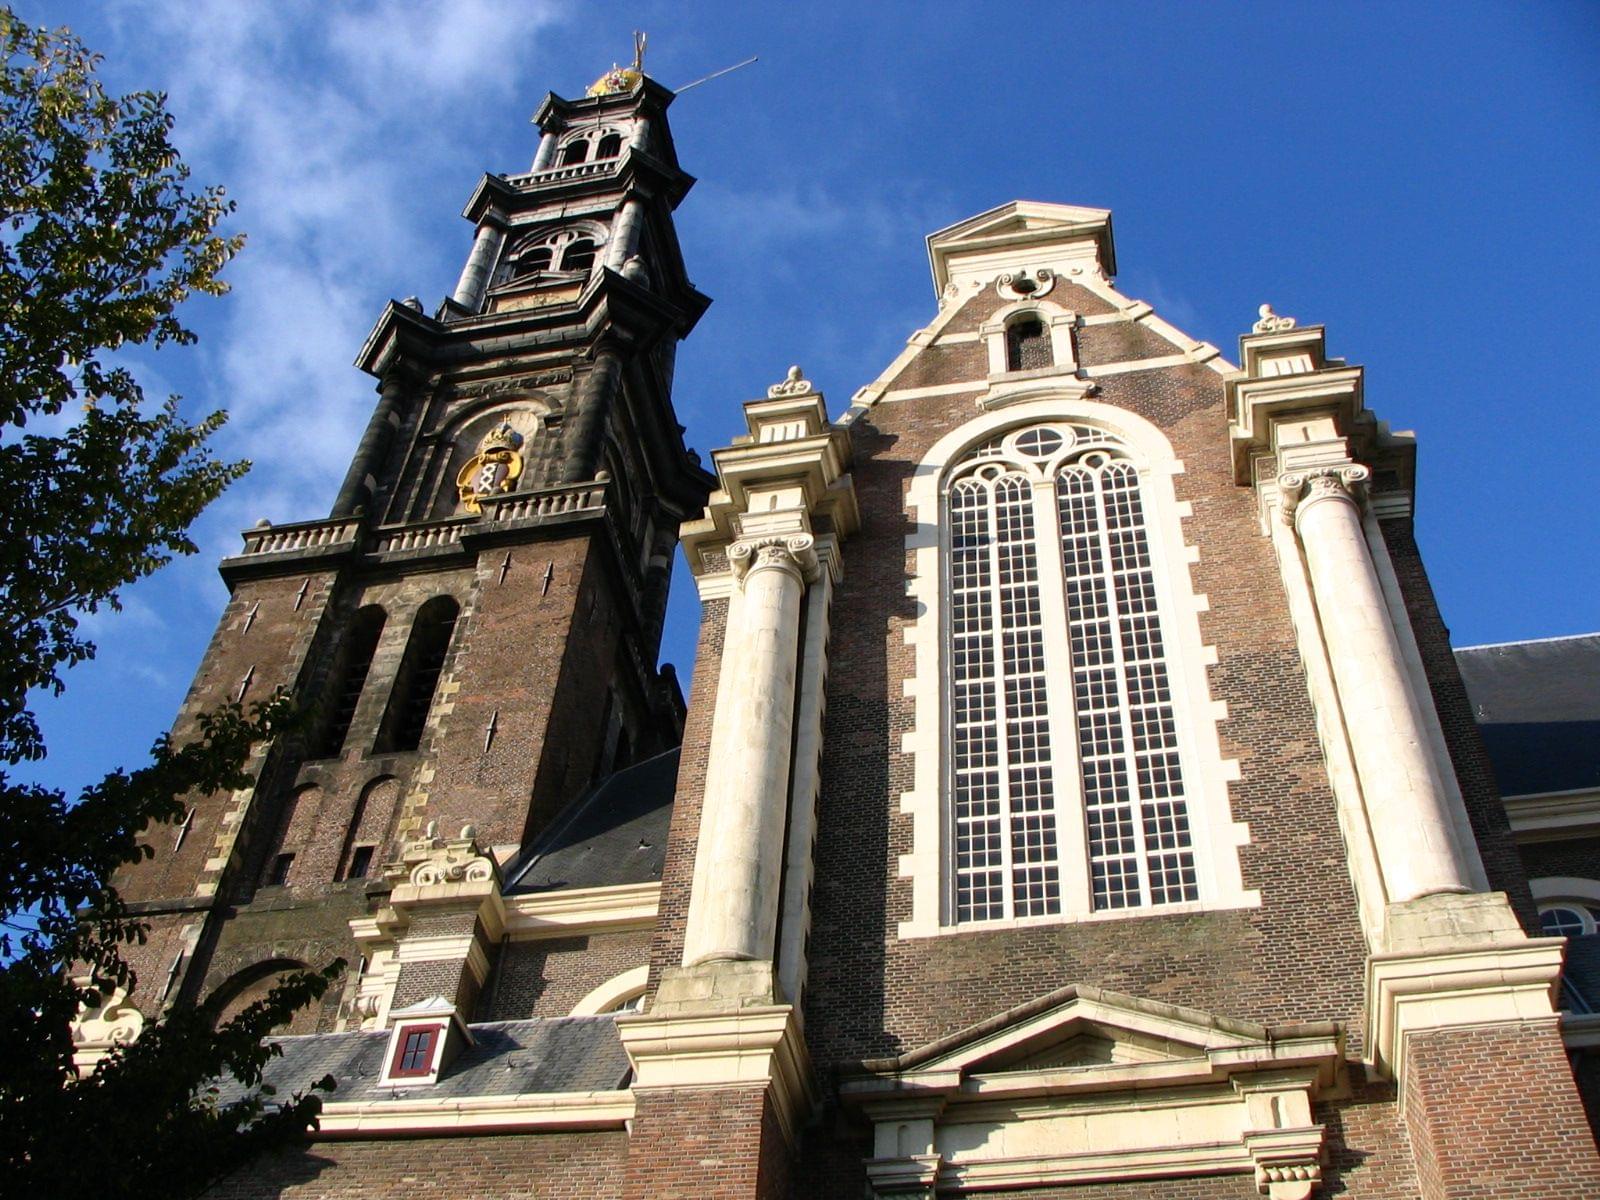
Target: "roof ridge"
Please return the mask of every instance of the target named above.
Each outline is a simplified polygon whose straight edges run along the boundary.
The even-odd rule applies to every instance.
[[[1554,636],[1540,638],[1517,639],[1500,642],[1484,643],[1452,648],[1454,653],[1462,653],[1467,651],[1491,649],[1512,646],[1541,644],[1569,640],[1592,639],[1600,639],[1600,631]]]

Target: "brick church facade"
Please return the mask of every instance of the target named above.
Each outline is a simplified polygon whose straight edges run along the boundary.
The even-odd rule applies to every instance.
[[[700,462],[672,409],[674,350],[709,302],[689,283],[671,218],[693,181],[678,165],[665,114],[673,94],[634,71],[612,71],[581,100],[546,99],[531,170],[483,177],[466,208],[477,232],[457,289],[430,317],[416,301],[389,304],[360,353],[379,399],[328,518],[252,529],[222,568],[232,595],[178,720],[179,737],[210,707],[287,688],[318,713],[307,736],[260,750],[249,789],[201,798],[119,882],[152,931],[137,953],[138,989],[79,1022],[84,1061],[172,1002],[237,1013],[287,971],[345,956],[347,977],[287,1031],[268,1077],[281,1091],[336,1077],[314,1140],[223,1181],[218,1197],[802,1197],[1215,1198],[1600,1197],[1595,1140],[1600,1032],[1600,783],[1584,731],[1600,732],[1600,638],[1452,652],[1411,530],[1416,446],[1366,407],[1361,368],[1329,354],[1324,331],[1262,309],[1234,364],[1119,292],[1108,211],[1014,201],[928,237],[938,311],[848,404],[830,404],[796,368],[743,406],[748,432]],[[672,565],[685,554],[703,609],[691,695],[657,661]]]

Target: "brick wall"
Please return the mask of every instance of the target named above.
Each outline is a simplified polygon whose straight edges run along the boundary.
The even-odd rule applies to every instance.
[[[1521,1196],[1541,1200],[1589,1200],[1600,1195],[1600,1162],[1556,1028],[1549,1024],[1448,1031],[1414,1036],[1408,1044],[1405,1087],[1406,1115],[1424,1200],[1510,1200]]]
[[[1240,851],[1244,884],[1263,895],[1257,909],[971,932],[900,942],[897,924],[910,916],[910,882],[897,876],[898,857],[911,851],[912,824],[897,799],[912,787],[914,762],[899,746],[915,715],[903,688],[915,665],[903,634],[917,614],[906,596],[905,495],[914,467],[939,437],[977,415],[972,393],[883,401],[854,424],[855,480],[864,526],[844,547],[844,575],[836,599],[818,842],[806,1031],[821,1064],[904,1051],[1066,983],[1085,983],[1252,1020],[1338,1019],[1359,1048],[1364,945],[1304,678],[1272,548],[1259,531],[1251,494],[1233,482],[1221,377],[1207,368],[1189,365],[1106,377],[1096,400],[1133,411],[1164,429],[1185,469],[1175,480],[1178,500],[1193,505],[1183,532],[1201,554],[1191,569],[1194,589],[1210,598],[1200,630],[1219,658],[1208,674],[1213,697],[1229,707],[1220,729],[1223,756],[1240,760],[1243,778],[1229,788],[1233,819],[1248,822],[1252,842]],[[896,385],[944,385],[973,379],[972,342],[927,349]],[[1107,358],[1174,353],[1174,347],[1139,330],[1104,348]],[[986,291],[975,296],[946,329],[975,329],[1001,302]],[[1066,284],[1060,303],[1088,306]]]
[[[621,1195],[621,1177],[627,1153],[627,1135],[620,1132],[525,1134],[440,1138],[399,1138],[380,1141],[318,1141],[305,1148],[266,1155],[207,1192],[211,1200],[471,1200],[607,1200]]]
[[[1547,841],[1528,843],[1520,847],[1521,858],[1529,880],[1557,876],[1600,880],[1600,838],[1591,837],[1564,841]]]
[[[517,1020],[532,1017],[563,1017],[569,1015],[574,1005],[599,985],[628,970],[647,964],[652,933],[640,931],[556,938],[513,943],[504,950],[491,976],[492,994],[484,998],[489,1010],[478,1018],[484,1020]]]
[[[173,737],[180,742],[197,734],[199,716],[236,700],[246,673],[251,673],[244,703],[265,698],[278,686],[294,686],[301,676],[306,654],[327,606],[332,576],[323,571],[289,577],[243,581],[234,589],[173,726]],[[219,839],[229,837],[224,820],[234,806],[231,792],[192,798],[194,816],[178,847],[176,826],[160,826],[147,829],[144,841],[156,852],[152,858],[127,866],[117,874],[117,885],[126,901],[151,901],[195,897],[197,883],[218,876],[205,865],[218,853]],[[308,585],[304,597],[298,595],[303,581]]]
[[[783,1200],[789,1189],[789,1154],[769,1098],[760,1087],[636,1092],[637,1108],[629,1145],[625,1197],[632,1200]]]
[[[709,753],[718,674],[720,670],[728,607],[726,600],[704,602],[694,671],[662,878],[657,929],[651,945],[648,996],[652,1000],[663,970],[681,964],[684,937]]]

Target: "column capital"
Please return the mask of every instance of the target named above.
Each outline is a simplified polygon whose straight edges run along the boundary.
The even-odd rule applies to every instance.
[[[729,547],[727,554],[730,567],[735,577],[742,581],[753,572],[765,569],[779,569],[791,574],[804,582],[814,581],[819,569],[814,537],[806,533],[783,536],[757,537],[736,542]]]
[[[1295,523],[1300,513],[1318,501],[1333,499],[1347,501],[1359,508],[1364,504],[1367,483],[1371,473],[1367,467],[1356,463],[1287,472],[1279,476],[1277,482],[1281,499],[1281,512],[1286,523]]]

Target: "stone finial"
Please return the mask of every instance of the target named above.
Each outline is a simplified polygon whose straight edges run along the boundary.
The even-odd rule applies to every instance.
[[[1254,333],[1267,333],[1287,331],[1296,327],[1296,318],[1274,314],[1271,304],[1264,303],[1258,308],[1259,318],[1251,328]]]
[[[803,378],[801,368],[796,364],[789,368],[785,380],[768,387],[768,397],[773,398],[806,394],[814,391],[813,383]]]

